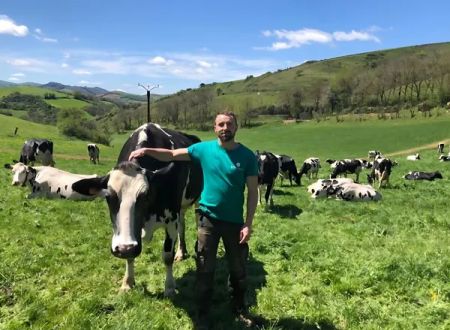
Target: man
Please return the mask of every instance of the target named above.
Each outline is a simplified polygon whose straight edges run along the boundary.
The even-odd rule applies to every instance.
[[[133,151],[130,155],[129,160],[147,155],[162,161],[187,161],[191,160],[200,164],[203,172],[204,184],[200,199],[198,212],[200,216],[197,237],[196,251],[197,279],[196,277],[198,314],[197,327],[204,329],[209,328],[209,313],[213,289],[213,284],[218,245],[221,237],[225,248],[230,273],[229,284],[232,294],[232,305],[238,319],[247,326],[253,326],[253,321],[247,313],[245,304],[246,278],[245,264],[248,254],[248,247],[247,243],[252,233],[252,224],[258,198],[257,185],[257,161],[254,153],[243,145],[235,141],[235,135],[238,128],[236,116],[231,112],[222,112],[215,117],[214,130],[219,139],[197,143],[187,148],[174,149],[144,148]],[[247,201],[245,222],[243,215],[244,194],[245,186],[247,186]]]

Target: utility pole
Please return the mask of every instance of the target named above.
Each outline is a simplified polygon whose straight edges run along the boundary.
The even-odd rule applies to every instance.
[[[159,85],[149,85],[145,86],[139,83],[138,84],[138,85],[146,90],[147,100],[147,122],[149,123],[151,122],[150,107],[150,94],[151,90],[152,90],[159,87]]]

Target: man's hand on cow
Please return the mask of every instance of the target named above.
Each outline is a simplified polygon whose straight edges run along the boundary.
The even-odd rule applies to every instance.
[[[243,244],[249,241],[252,231],[252,227],[248,225],[247,226],[245,223],[240,232],[240,239],[239,243],[242,244]]]
[[[130,153],[129,158],[128,160],[130,161],[135,158],[139,158],[144,156],[145,154],[145,148],[141,148],[136,150],[135,150]]]

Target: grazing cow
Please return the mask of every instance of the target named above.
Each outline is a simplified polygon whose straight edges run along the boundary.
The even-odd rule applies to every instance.
[[[403,177],[408,180],[424,180],[433,181],[436,179],[443,179],[443,177],[441,173],[437,171],[433,172],[432,172],[411,171]]]
[[[304,161],[299,173],[300,180],[303,175],[307,175],[309,179],[316,178],[317,178],[319,170],[321,167],[319,158],[315,157],[311,157],[309,158],[308,158]]]
[[[409,155],[405,158],[408,160],[412,161],[416,161],[421,159],[419,153],[414,154],[416,155]]]
[[[374,160],[377,156],[382,156],[381,152],[377,150],[370,150],[368,153],[368,157],[370,160]]]
[[[393,166],[398,164],[388,158],[379,157],[374,160],[371,173],[367,175],[368,181],[370,184],[374,184],[377,180],[379,183],[378,188],[389,185],[389,179]]]
[[[439,160],[443,162],[450,161],[450,155],[440,155]]]
[[[266,184],[265,201],[265,208],[268,209],[270,202],[270,206],[273,206],[273,197],[272,199],[273,192],[274,182],[279,172],[279,162],[277,157],[273,153],[263,151],[262,153],[257,152],[256,154],[258,162],[258,184],[259,200],[259,204],[261,204],[262,189],[261,186]]]
[[[358,159],[345,159],[343,160],[339,160],[331,163],[331,167],[333,170],[330,176],[331,179],[335,178],[339,175],[355,174],[356,178],[355,182],[359,182],[359,175],[363,168],[368,168],[369,164],[366,160]]]
[[[95,144],[88,144],[87,147],[90,160],[90,162],[94,164],[98,164],[99,162],[99,147]]]
[[[13,165],[6,164],[5,167],[11,169],[13,174],[12,185],[28,186],[33,191],[26,198],[48,198],[52,199],[59,198],[75,200],[90,200],[96,197],[80,194],[72,189],[72,184],[77,181],[88,178],[94,178],[98,176],[94,175],[87,175],[70,173],[53,167],[46,166],[32,167],[19,162]]]
[[[437,147],[438,153],[444,153],[444,143],[439,143]]]
[[[283,180],[285,179],[289,179],[290,184],[292,187],[292,179],[294,179],[294,182],[298,185],[300,185],[300,178],[294,159],[286,155],[274,155],[278,158],[280,167],[279,170],[279,175],[281,183],[282,186],[283,184]]]
[[[49,140],[45,139],[37,139],[33,138],[24,142],[21,152],[19,162],[20,162],[26,165],[28,164],[33,165],[36,161],[41,163],[45,166],[54,166],[53,155],[53,142]]]
[[[112,239],[111,252],[116,257],[126,259],[126,271],[122,283],[121,290],[129,290],[134,284],[134,259],[141,253],[142,247],[141,234],[150,240],[156,228],[164,228],[166,233],[163,249],[163,259],[166,267],[165,296],[172,296],[175,292],[175,284],[172,267],[175,255],[175,247],[178,232],[180,236],[180,249],[185,248],[184,235],[184,211],[197,200],[202,189],[203,182],[201,169],[199,165],[194,162],[162,162],[146,155],[130,162],[128,160],[130,153],[136,149],[143,147],[163,148],[170,149],[185,148],[200,141],[197,137],[169,129],[165,129],[154,123],[148,123],[136,129],[125,143],[119,155],[116,167],[103,177],[78,181],[72,186],[75,191],[88,195],[105,193],[114,231]]]
[[[307,187],[308,191],[311,195],[312,198],[320,198],[333,196],[337,193],[337,188],[342,185],[348,183],[353,183],[353,180],[350,178],[336,178],[334,179],[320,179]]]

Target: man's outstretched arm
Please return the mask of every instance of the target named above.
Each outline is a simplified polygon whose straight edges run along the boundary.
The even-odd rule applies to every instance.
[[[139,158],[145,155],[149,156],[158,160],[167,162],[172,161],[187,161],[191,160],[187,148],[182,148],[171,150],[173,149],[155,148],[142,148],[135,150],[130,154],[129,159],[130,161],[135,158]]]

